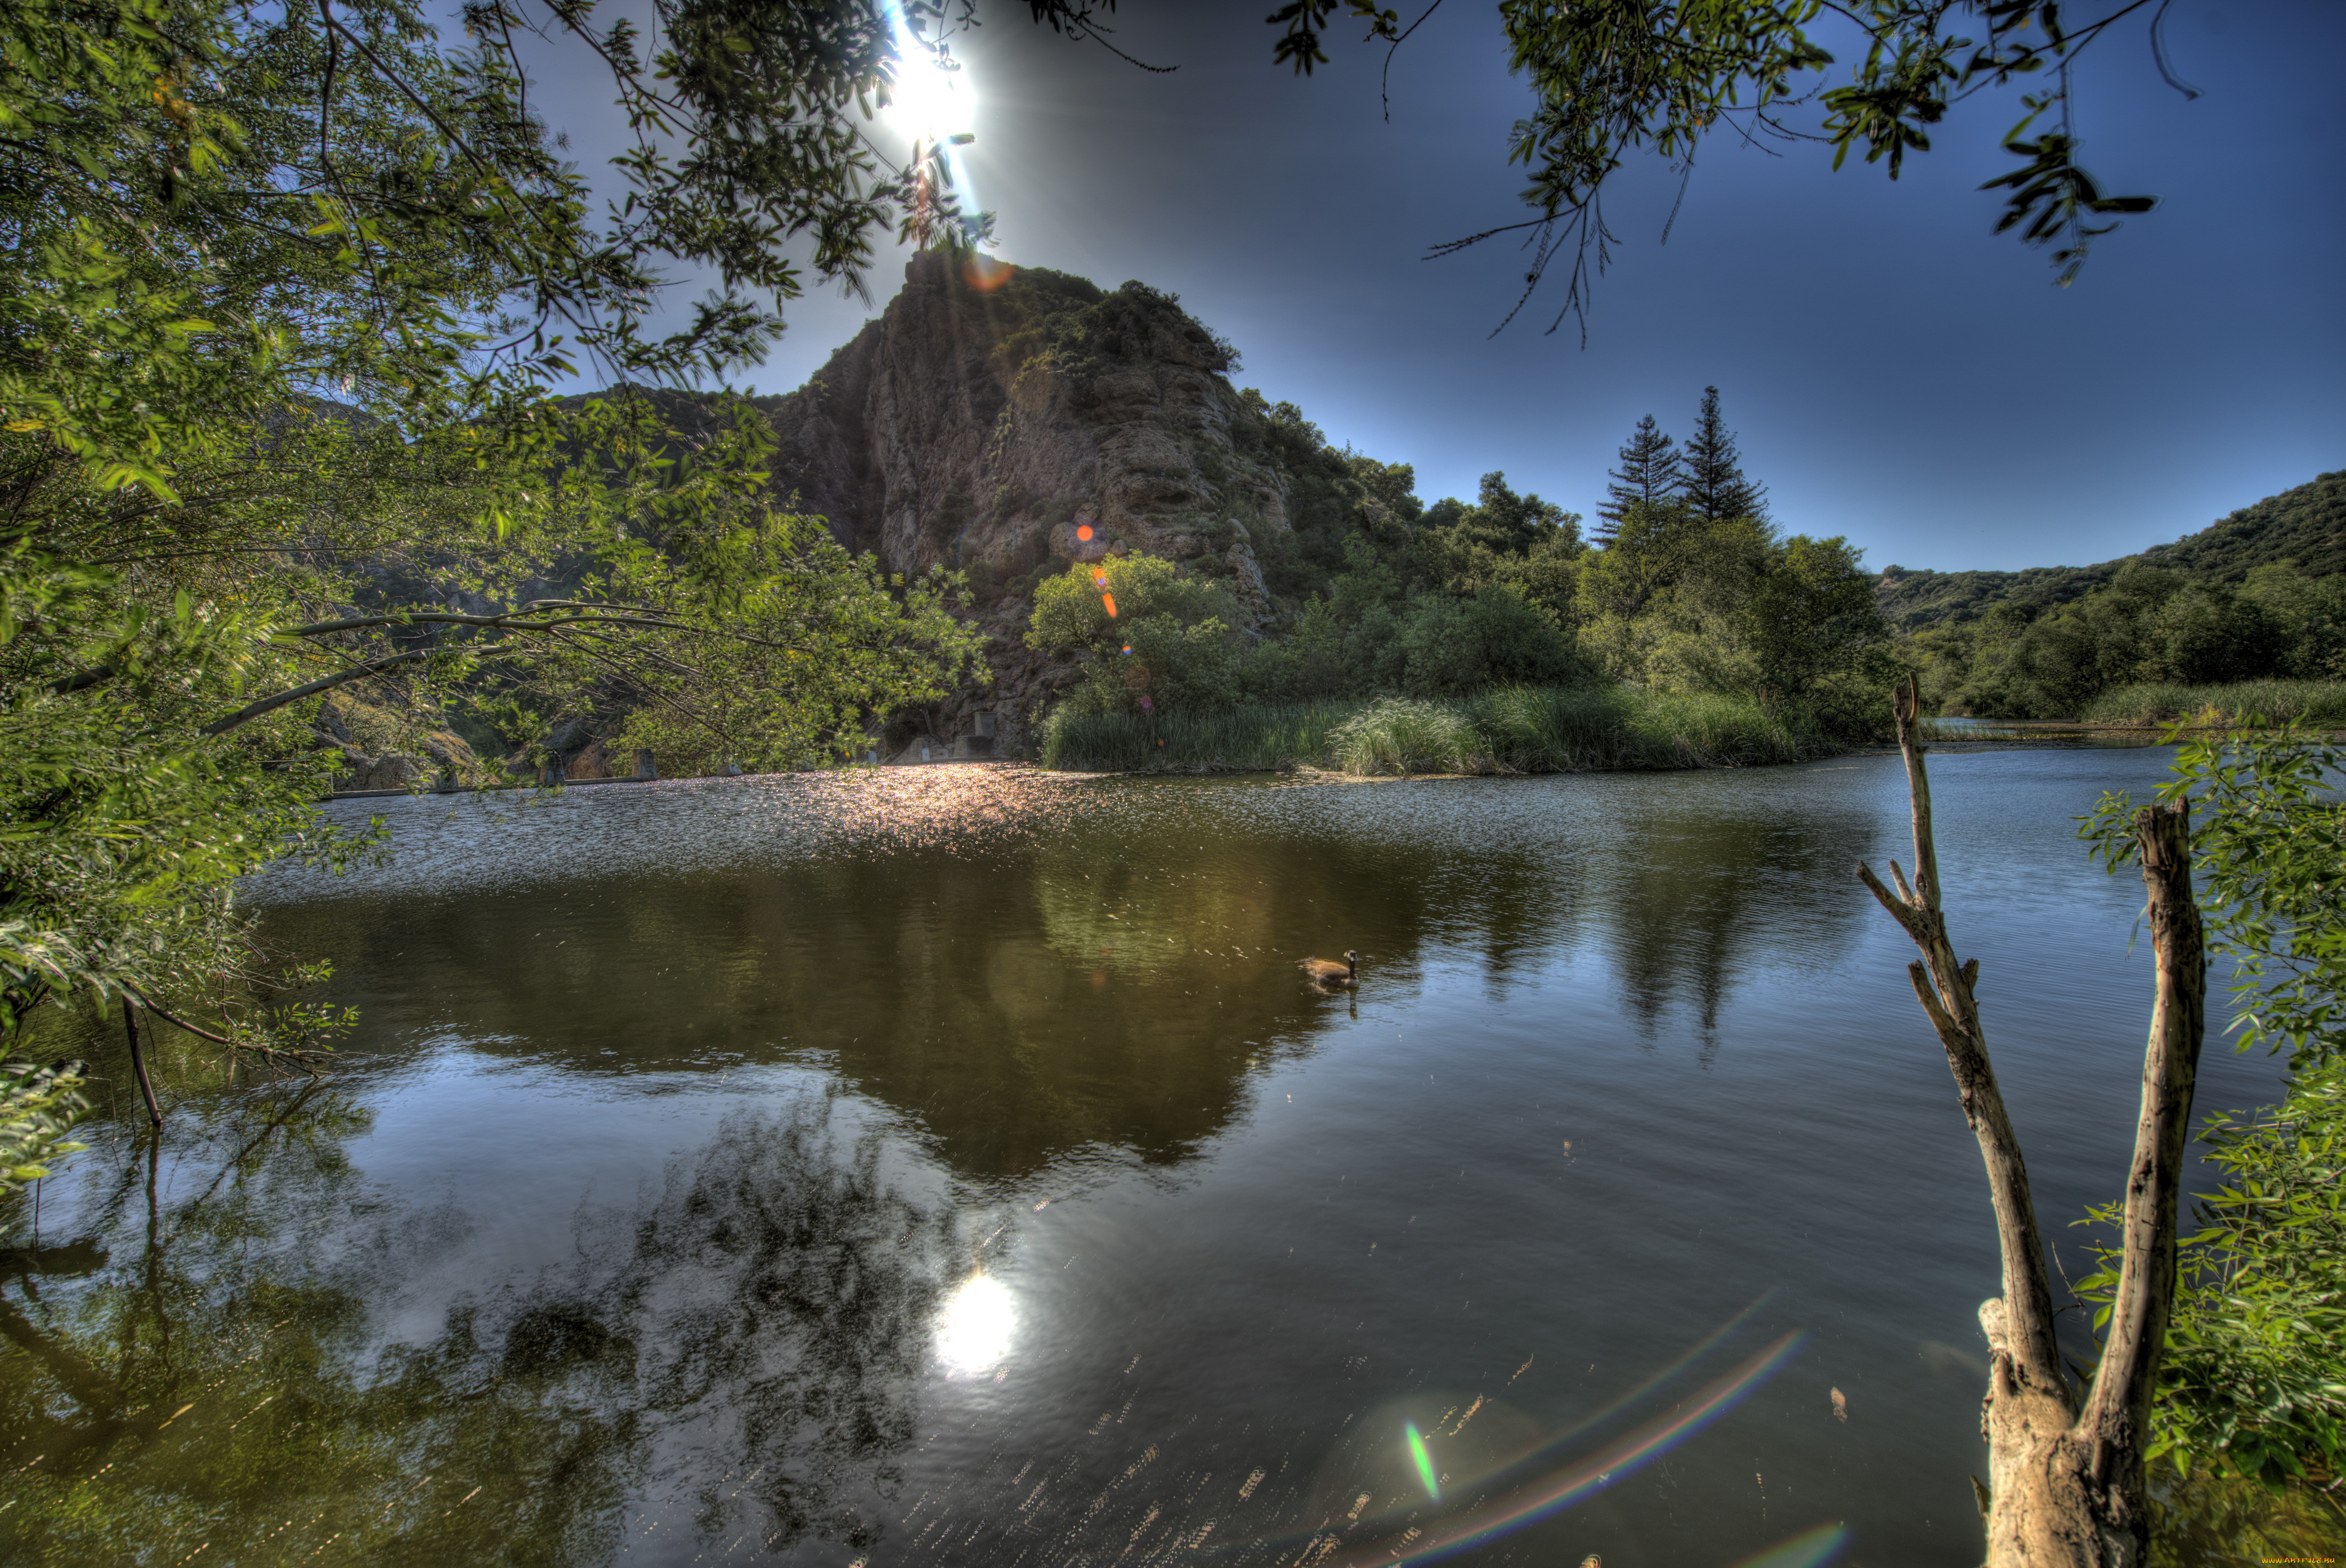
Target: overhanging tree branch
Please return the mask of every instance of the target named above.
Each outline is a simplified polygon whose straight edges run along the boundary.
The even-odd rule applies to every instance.
[[[429,658],[445,650],[429,647],[381,657],[296,687],[258,700],[204,727],[199,733],[208,738],[217,736],[291,703],[348,683],[379,674],[389,668]],[[469,651],[478,657],[511,651],[509,645],[499,645]]]

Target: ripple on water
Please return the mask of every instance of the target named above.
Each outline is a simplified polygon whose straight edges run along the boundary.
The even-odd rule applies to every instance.
[[[328,815],[354,828],[373,818],[384,823],[393,854],[388,863],[337,875],[312,868],[285,864],[255,880],[247,895],[265,901],[296,901],[329,896],[505,889],[584,878],[787,863],[849,850],[892,853],[929,848],[972,853],[1010,844],[1096,811],[1115,782],[994,765],[875,770],[862,769],[651,782],[537,794],[511,791],[332,803]]]

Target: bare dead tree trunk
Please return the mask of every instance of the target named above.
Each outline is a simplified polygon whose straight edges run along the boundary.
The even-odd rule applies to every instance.
[[[2204,950],[2190,882],[2188,803],[2143,809],[2135,820],[2149,902],[2157,977],[2135,1153],[2125,1205],[2120,1276],[2105,1352],[2082,1408],[2060,1366],[2042,1243],[2022,1155],[1992,1069],[1974,993],[1978,960],[1957,963],[1941,904],[1928,782],[1915,731],[1920,698],[1911,677],[1893,696],[1893,710],[1912,796],[1915,874],[1911,886],[1894,860],[1890,868],[1895,893],[1863,866],[1859,879],[1909,934],[1923,956],[1909,969],[1916,996],[1942,1042],[1988,1176],[2002,1254],[2002,1294],[1979,1308],[1993,1356],[1982,1427],[1991,1452],[1985,1497],[1988,1568],[2143,1568],[2149,1556],[2144,1470],[2148,1420],[2176,1277],[2176,1222],[2188,1119],[2204,1023]]]

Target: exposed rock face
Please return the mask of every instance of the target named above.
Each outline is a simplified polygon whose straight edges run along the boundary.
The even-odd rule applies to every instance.
[[[1081,280],[1037,270],[1014,271],[998,286],[933,252],[910,261],[903,291],[804,387],[769,406],[781,445],[777,487],[797,491],[803,510],[827,517],[839,541],[908,575],[940,565],[967,569],[984,606],[1005,707],[1022,708],[1073,677],[1025,657],[1015,638],[1035,574],[1121,547],[1187,560],[1231,588],[1252,630],[1270,611],[1255,544],[1290,527],[1287,480],[1264,442],[1260,423],[1225,377],[1232,354],[1169,298],[1134,282],[1107,293]]]
[[[407,789],[420,778],[446,779],[464,787],[484,781],[490,776],[466,740],[448,729],[414,734],[394,714],[364,703],[345,693],[324,701],[314,722],[318,745],[340,752],[335,788],[352,790]]]

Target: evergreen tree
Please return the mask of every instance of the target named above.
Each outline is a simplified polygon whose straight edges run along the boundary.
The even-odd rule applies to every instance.
[[[1654,506],[1678,496],[1688,481],[1674,438],[1660,431],[1652,414],[1641,418],[1629,442],[1619,450],[1621,467],[1609,471],[1608,500],[1598,508],[1599,523],[1590,531],[1596,543],[1609,545],[1617,536],[1624,515],[1633,506]]]
[[[1706,387],[1694,434],[1685,445],[1686,474],[1684,495],[1690,506],[1705,519],[1715,522],[1747,517],[1765,521],[1765,488],[1748,480],[1740,469],[1734,435],[1722,425],[1718,387]]]

